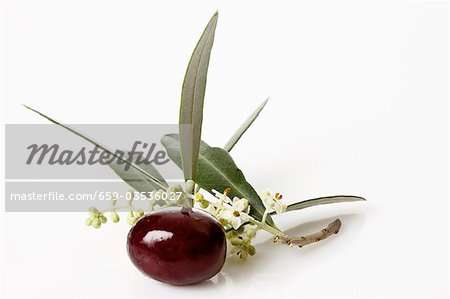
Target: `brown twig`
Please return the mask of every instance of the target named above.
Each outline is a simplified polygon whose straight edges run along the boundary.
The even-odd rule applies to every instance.
[[[337,219],[331,223],[325,228],[318,232],[309,235],[303,236],[297,237],[299,236],[290,237],[292,236],[278,236],[273,239],[274,243],[286,244],[290,246],[299,246],[300,248],[306,245],[323,240],[334,234],[337,234],[342,225],[341,220]]]

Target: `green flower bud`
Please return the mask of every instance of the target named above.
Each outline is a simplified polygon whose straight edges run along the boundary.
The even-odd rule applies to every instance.
[[[244,225],[240,226],[236,231],[236,233],[241,234],[243,233],[245,229]]]
[[[196,193],[194,196],[194,201],[198,202],[202,202],[204,201],[204,197],[203,194],[199,193]]]
[[[85,220],[85,224],[88,226],[91,226],[93,221],[93,217],[91,216]]]
[[[107,222],[107,218],[103,215],[99,215],[99,217],[98,217],[102,224],[108,223]]]
[[[117,212],[113,211],[112,213],[111,211],[110,218],[113,223],[115,223],[119,222],[120,218]]]
[[[95,216],[100,212],[96,209],[98,208],[92,207],[90,207],[89,209],[89,213],[91,216]]]
[[[251,256],[255,255],[256,251],[255,247],[253,245],[249,245],[247,248],[247,251],[250,256]]]
[[[142,217],[144,214],[144,212],[142,210],[138,209],[137,209],[135,213],[135,216],[138,218]]]
[[[238,238],[231,238],[231,240],[230,241],[233,246],[238,246],[242,244],[243,243],[242,239]]]
[[[136,223],[137,219],[136,217],[128,217],[128,224],[130,225],[134,225]]]
[[[229,223],[226,219],[220,218],[219,221],[223,226],[227,226]]]
[[[243,260],[245,261],[247,259],[248,255],[247,251],[245,250],[241,250],[239,257]]]
[[[254,229],[249,229],[247,232],[247,234],[248,238],[252,239],[253,238],[256,236],[256,230]]]
[[[204,209],[205,209],[209,206],[209,202],[208,202],[204,200],[200,202],[200,207]]]
[[[92,221],[92,227],[96,228],[100,228],[101,226],[101,222],[98,218],[94,218]]]
[[[195,182],[192,180],[187,180],[185,183],[185,188],[186,192],[193,192],[195,187]]]

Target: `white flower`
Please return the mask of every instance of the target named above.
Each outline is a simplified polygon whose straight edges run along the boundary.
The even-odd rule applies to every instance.
[[[214,189],[212,189],[212,193],[213,192],[215,196],[223,202],[227,203],[231,203],[232,202],[228,195],[230,192],[230,188],[226,188],[223,193],[221,193]]]
[[[282,195],[278,193],[276,193],[272,196],[271,192],[269,190],[265,190],[261,192],[261,198],[267,208],[273,210],[278,214],[280,214],[286,211],[287,207],[281,200],[282,199]]]
[[[273,208],[277,214],[280,214],[286,212],[287,206],[279,200],[278,200],[274,202],[273,207]]]
[[[248,203],[248,200],[244,198],[240,199],[236,197],[232,200],[232,205],[224,205],[224,209],[219,212],[218,218],[219,218],[225,221],[229,224],[236,230],[245,222],[249,219],[248,213],[250,207]]]
[[[210,214],[215,217],[217,216],[218,212],[217,208],[212,205],[208,205],[208,206],[205,210]]]
[[[266,189],[267,190],[263,190],[260,195],[262,200],[266,206],[270,205],[273,201],[273,198],[270,191]]]
[[[234,197],[232,203],[232,208],[237,211],[243,211],[247,213],[249,212],[249,204],[248,200],[244,198],[240,199],[238,197]]]

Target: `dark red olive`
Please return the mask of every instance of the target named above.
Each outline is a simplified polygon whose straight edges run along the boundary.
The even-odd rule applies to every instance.
[[[226,256],[226,239],[225,232],[221,224],[214,218],[205,212],[195,209],[177,207],[179,208],[168,208],[151,213],[143,217],[133,226],[128,235],[127,248],[129,256],[135,266],[142,272],[152,278],[163,282],[175,285],[186,285],[198,283],[216,275],[222,269]]]

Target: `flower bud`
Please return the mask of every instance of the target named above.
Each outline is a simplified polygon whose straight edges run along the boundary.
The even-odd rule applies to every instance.
[[[246,227],[242,226],[240,227],[236,230],[234,231],[238,234],[242,234],[244,232],[245,228]]]
[[[96,228],[100,228],[101,226],[101,222],[98,218],[94,218],[92,221],[92,227]]]
[[[99,213],[98,209],[94,207],[90,207],[89,209],[89,213],[91,216],[95,216]]]
[[[254,229],[249,229],[247,232],[247,234],[248,238],[252,239],[253,238],[256,236],[256,230]]]
[[[200,202],[204,201],[204,197],[203,194],[199,193],[196,193],[194,196],[194,201],[199,202]]]
[[[251,256],[255,255],[256,251],[255,247],[253,245],[249,245],[247,248],[247,251],[250,256]]]
[[[187,180],[185,183],[185,189],[187,193],[193,192],[195,187],[195,182],[192,180]]]
[[[218,219],[220,223],[224,226],[225,226],[229,225],[229,221],[223,218],[220,218]]]
[[[88,226],[91,226],[93,221],[93,217],[91,216],[89,217],[85,220],[85,224]]]
[[[137,219],[137,218],[133,216],[129,216],[128,219],[128,224],[130,225],[134,225],[136,223]]]
[[[112,213],[111,211],[110,218],[113,223],[115,223],[119,222],[120,218],[117,212],[116,211],[113,211]]]
[[[239,257],[243,260],[245,261],[247,259],[248,255],[247,251],[245,250],[241,250]]]
[[[107,222],[107,218],[103,215],[101,215],[98,217],[102,224],[105,224]]]
[[[233,246],[238,246],[242,244],[242,239],[238,238],[231,238],[231,240],[230,241]]]

